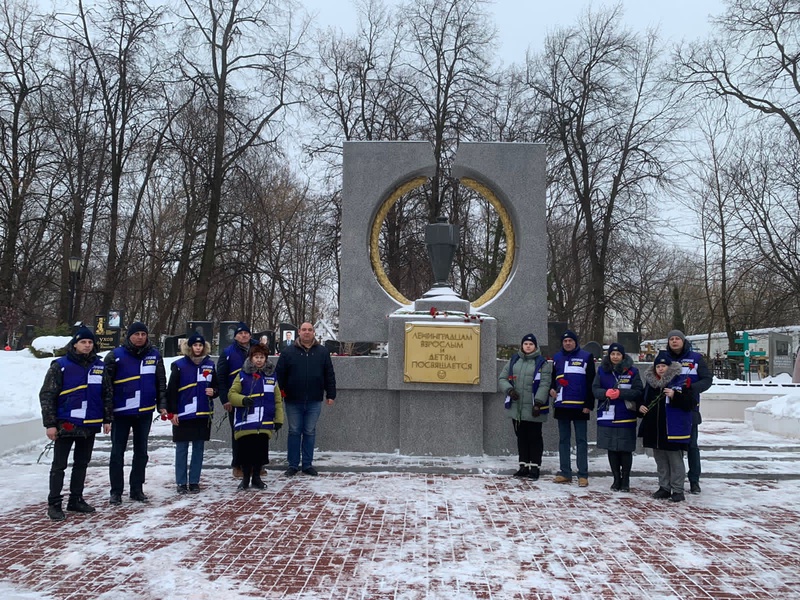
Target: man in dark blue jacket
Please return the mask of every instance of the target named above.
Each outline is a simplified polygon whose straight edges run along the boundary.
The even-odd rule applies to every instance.
[[[327,398],[327,404],[332,405],[336,396],[336,383],[332,362],[328,350],[317,342],[313,325],[305,321],[300,327],[298,337],[293,344],[282,350],[276,368],[276,374],[281,392],[284,396],[284,408],[289,421],[288,446],[288,468],[284,474],[290,477],[296,475],[301,468],[304,474],[315,476],[319,474],[312,465],[315,443],[316,425],[320,415],[323,395]]]

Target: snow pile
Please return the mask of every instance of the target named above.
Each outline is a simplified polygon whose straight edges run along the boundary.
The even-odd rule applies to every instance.
[[[791,395],[778,396],[766,401],[759,402],[756,406],[751,409],[755,412],[770,414],[776,418],[781,419],[796,419],[800,420],[800,393]]]
[[[68,336],[42,336],[34,339],[31,345],[34,349],[40,352],[44,352],[54,354],[55,350],[62,349],[69,343],[72,338]]]
[[[6,424],[17,423],[40,418],[41,414],[38,394],[52,359],[36,359],[29,350],[25,349],[21,351],[6,351],[0,352],[0,380],[4,383],[0,388],[0,424]]]
[[[800,390],[798,392],[782,396],[776,396],[768,400],[760,402],[753,407],[746,409],[745,414],[745,420],[752,425],[755,430],[767,432],[790,438],[800,439]]]

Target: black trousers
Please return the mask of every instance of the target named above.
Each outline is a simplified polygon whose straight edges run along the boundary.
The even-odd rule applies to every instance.
[[[519,463],[531,463],[535,465],[541,465],[543,451],[542,422],[524,421],[512,420],[517,439],[519,459]]]
[[[94,434],[85,437],[59,437],[54,441],[53,452],[53,460],[50,471],[48,505],[61,505],[63,499],[62,491],[66,468],[71,450],[74,444],[73,463],[70,481],[70,497],[76,499],[83,495],[86,473],[92,454],[95,437]]]

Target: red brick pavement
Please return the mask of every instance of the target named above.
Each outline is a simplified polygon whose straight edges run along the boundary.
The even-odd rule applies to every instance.
[[[98,507],[96,515],[69,515],[63,524],[47,521],[43,503],[27,505],[0,521],[0,578],[21,594],[35,592],[54,598],[405,598],[711,598],[715,599],[800,598],[800,508],[785,500],[800,492],[800,481],[708,481],[703,494],[678,505],[649,498],[655,480],[637,479],[632,494],[612,494],[605,479],[594,479],[588,489],[515,480],[506,476],[324,473],[318,479],[300,476],[288,481],[270,472],[268,491],[236,493],[226,470],[204,472],[204,490],[200,495],[180,497],[150,484],[151,503],[109,508],[98,486],[86,498]],[[89,476],[102,480],[101,469]]]

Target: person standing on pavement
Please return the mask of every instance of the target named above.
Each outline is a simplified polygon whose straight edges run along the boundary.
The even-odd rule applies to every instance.
[[[133,456],[129,482],[129,495],[132,500],[140,502],[149,501],[143,490],[148,459],[148,440],[153,418],[153,411],[157,408],[162,415],[166,414],[166,372],[160,352],[150,343],[146,324],[137,321],[129,325],[124,343],[107,354],[104,360],[103,387],[104,399],[112,399],[114,415],[111,430],[111,451],[109,463],[110,493],[109,504],[121,505],[124,486],[124,456],[131,430],[133,439]]]
[[[244,475],[237,489],[246,490],[251,486],[262,491],[266,486],[261,477],[261,467],[269,462],[269,442],[273,432],[281,429],[284,419],[284,410],[279,387],[276,380],[273,365],[267,361],[268,347],[258,344],[251,347],[247,358],[229,390],[229,401],[235,406],[234,417],[235,437],[239,444],[239,458]]]
[[[284,475],[290,477],[296,475],[300,470],[307,475],[315,476],[319,474],[313,465],[316,429],[324,394],[328,405],[332,405],[336,397],[336,380],[330,355],[327,349],[316,341],[314,327],[310,322],[303,322],[300,327],[297,338],[294,343],[282,350],[276,368],[277,380],[284,397],[285,408],[289,430],[287,443],[288,449],[288,467]]]
[[[682,368],[681,374],[685,376],[684,387],[684,392],[692,398],[693,404],[691,438],[687,452],[688,466],[688,476],[691,494],[701,494],[700,480],[701,470],[701,462],[698,441],[698,427],[702,422],[700,410],[700,395],[711,387],[713,381],[713,377],[704,359],[700,353],[692,350],[690,345],[682,331],[675,329],[667,333],[668,355],[672,360],[680,363]]]
[[[571,434],[573,427],[575,432],[577,470],[579,487],[588,487],[588,421],[595,404],[591,386],[595,377],[595,367],[593,355],[579,346],[579,338],[572,330],[566,330],[561,337],[562,349],[553,357],[553,380],[549,394],[553,399],[554,417],[558,423],[559,433],[559,452],[560,468],[554,479],[554,483],[565,484],[571,483],[572,475],[570,454],[571,446]]]
[[[209,441],[213,410],[213,399],[216,395],[218,386],[214,362],[210,359],[211,345],[198,333],[194,333],[181,345],[182,357],[171,364],[171,372],[167,389],[167,406],[168,416],[172,424],[172,437],[175,444],[175,472],[177,492],[181,494],[198,493],[203,461],[205,441]],[[191,461],[189,464],[189,448],[191,444]]]
[[[645,387],[639,413],[643,416],[638,435],[642,438],[644,447],[652,449],[658,471],[659,489],[651,496],[656,499],[669,499],[673,502],[685,501],[684,488],[686,471],[683,459],[683,451],[689,447],[692,425],[693,397],[683,389],[686,378],[682,373],[681,363],[672,361],[668,353],[663,351],[657,355],[652,368],[646,370],[644,374]]]
[[[514,477],[527,477],[534,480],[539,479],[543,448],[542,427],[549,413],[549,392],[552,375],[552,365],[542,357],[536,337],[531,332],[522,338],[520,351],[515,354],[504,367],[499,377],[500,391],[506,394],[506,409],[512,423],[517,440],[520,469],[514,473]]]
[[[48,517],[56,522],[64,520],[62,489],[70,452],[74,446],[69,498],[66,510],[81,513],[93,513],[96,509],[87,503],[83,497],[87,468],[91,459],[95,436],[101,429],[106,434],[110,433],[113,414],[113,406],[109,399],[103,399],[102,388],[103,362],[95,353],[95,337],[92,331],[86,327],[80,327],[70,342],[66,355],[53,361],[45,377],[40,393],[42,417],[47,437],[53,444],[53,460],[49,476]]]
[[[243,474],[238,456],[238,443],[234,434],[234,419],[233,406],[228,398],[228,392],[237,377],[248,355],[251,346],[256,345],[255,341],[251,339],[251,331],[246,322],[239,322],[235,329],[233,343],[221,352],[216,365],[219,388],[219,398],[224,410],[227,411],[231,434],[231,447],[232,453],[231,466],[234,478],[241,479]]]
[[[597,447],[607,451],[613,479],[611,491],[630,492],[630,475],[636,444],[637,411],[641,400],[643,385],[637,369],[621,344],[612,342],[598,369],[592,387],[593,394],[597,404]]]

